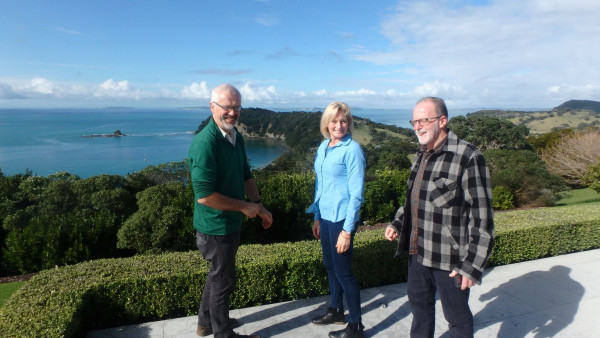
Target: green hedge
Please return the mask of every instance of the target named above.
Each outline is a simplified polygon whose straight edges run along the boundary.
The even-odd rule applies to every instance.
[[[600,203],[585,203],[572,206],[533,209],[502,212],[496,212],[494,216],[496,227],[496,240],[490,260],[489,265],[501,265],[587,250],[600,247]]]
[[[12,296],[0,310],[0,337],[61,337],[82,336],[90,330],[185,316],[196,315],[202,289],[208,266],[197,251],[141,256],[122,259],[103,259],[42,271]],[[571,206],[496,213],[496,242],[489,265],[500,265],[600,247],[600,203]],[[319,243],[314,240],[270,245],[247,245],[240,247],[237,258],[238,286],[231,299],[232,308],[237,308],[324,295],[329,293]],[[396,243],[383,239],[383,230],[357,233],[355,244],[355,271],[362,288],[402,282],[406,280],[406,260],[392,258]]]

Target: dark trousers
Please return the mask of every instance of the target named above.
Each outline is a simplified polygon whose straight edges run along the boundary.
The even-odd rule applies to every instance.
[[[207,235],[196,231],[196,244],[202,255],[206,260],[210,262],[210,270],[207,276],[202,295],[201,303],[198,316],[198,325],[203,326],[211,326],[215,337],[228,337],[233,336],[233,328],[230,323],[229,308],[230,296],[234,289],[236,284],[235,265],[235,258],[240,241],[240,232],[237,232],[225,235]]]
[[[331,295],[331,307],[338,308],[343,308],[343,296],[345,295],[350,317],[350,323],[361,323],[361,314],[360,289],[352,270],[352,259],[354,234],[352,234],[350,248],[345,252],[338,255],[336,247],[338,237],[343,228],[344,220],[335,223],[322,219],[320,222],[320,237],[323,254],[323,260],[327,272]]]
[[[433,337],[435,325],[435,299],[437,290],[441,302],[444,315],[449,324],[449,331],[450,337],[473,337],[473,317],[468,302],[470,288],[462,291],[453,278],[448,277],[451,272],[427,267],[419,263],[416,255],[410,255],[408,272],[407,293],[413,317],[411,329],[411,337]]]

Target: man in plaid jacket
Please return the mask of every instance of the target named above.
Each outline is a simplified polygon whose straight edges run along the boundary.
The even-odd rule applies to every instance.
[[[409,261],[407,291],[413,317],[410,337],[433,337],[435,324],[435,297],[438,292],[445,317],[449,324],[450,337],[473,337],[473,318],[468,302],[470,287],[481,282],[482,274],[491,252],[494,235],[491,186],[489,170],[481,152],[474,146],[460,139],[450,130],[446,128],[448,121],[448,112],[443,99],[428,96],[418,101],[413,111],[412,124],[421,146],[415,157],[407,184],[406,201],[397,212],[395,218],[386,228],[385,237],[389,240],[399,239],[396,257],[408,253]]]

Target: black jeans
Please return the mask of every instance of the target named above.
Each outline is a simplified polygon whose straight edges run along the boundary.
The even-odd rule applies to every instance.
[[[230,296],[234,289],[236,284],[235,265],[235,258],[240,241],[240,231],[225,235],[207,235],[196,231],[196,244],[201,253],[204,258],[211,263],[202,294],[202,298],[198,316],[198,325],[205,326],[211,326],[215,337],[228,337],[233,336],[233,327],[231,327],[229,312],[229,306]]]
[[[450,271],[443,270],[426,267],[419,263],[416,255],[409,255],[409,262],[407,292],[413,316],[411,331],[411,337],[433,337],[435,325],[435,295],[438,291],[444,315],[449,324],[449,331],[450,337],[473,337],[473,317],[468,302],[470,289],[462,290],[455,283],[455,279],[449,277]]]

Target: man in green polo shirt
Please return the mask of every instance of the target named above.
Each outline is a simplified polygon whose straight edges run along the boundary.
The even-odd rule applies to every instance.
[[[206,336],[212,334],[216,337],[247,337],[233,332],[235,321],[229,318],[229,298],[236,285],[235,266],[235,257],[240,241],[240,233],[243,214],[251,218],[258,216],[262,217],[262,226],[266,229],[272,225],[272,215],[263,205],[255,182],[251,173],[242,136],[234,126],[239,118],[241,110],[241,95],[236,88],[228,84],[222,84],[212,90],[210,106],[212,117],[209,122],[193,139],[188,156],[192,184],[195,196],[193,225],[196,230],[196,240],[197,246],[205,259],[211,262],[211,267],[205,282],[198,318],[197,336]],[[251,202],[245,201],[246,195]]]

